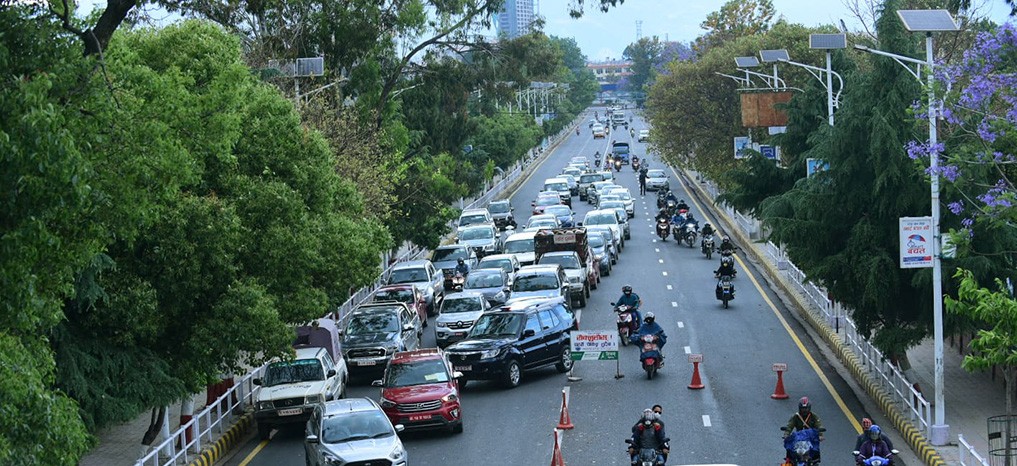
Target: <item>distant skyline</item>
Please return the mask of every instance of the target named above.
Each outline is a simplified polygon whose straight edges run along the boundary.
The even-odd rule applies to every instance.
[[[545,0],[539,2],[539,14],[545,18],[544,32],[549,35],[574,38],[588,59],[598,61],[610,58],[619,59],[625,47],[636,40],[636,20],[642,20],[642,36],[647,37],[657,36],[662,40],[666,39],[689,43],[704,32],[700,25],[709,13],[719,10],[726,0],[628,0],[604,13],[595,7],[587,8],[583,18],[573,19],[568,14],[568,2]],[[842,18],[850,30],[861,30],[861,24],[849,11],[842,0],[772,0],[776,13],[775,20],[782,16],[789,22],[802,24],[806,26],[837,25]],[[973,0],[973,4],[979,12],[998,23],[1006,23],[1010,9],[1003,0]],[[600,3],[595,0],[585,3]]]

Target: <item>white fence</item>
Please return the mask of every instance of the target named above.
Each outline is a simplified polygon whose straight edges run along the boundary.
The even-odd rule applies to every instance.
[[[156,466],[186,464],[198,456],[203,448],[213,442],[232,426],[233,422],[251,405],[254,390],[253,379],[261,376],[266,366],[261,366],[242,377],[233,387],[212,404],[208,405],[188,422],[182,425],[166,439],[151,448],[149,452],[135,462],[135,466]],[[574,121],[537,150],[533,151],[534,155],[516,163],[496,181],[488,182],[483,193],[470,201],[460,200],[460,208],[471,208],[484,205],[498,196],[509,186],[523,175],[538,158],[544,149],[571,135],[569,128],[575,125]],[[392,260],[392,255],[384,254],[382,260],[382,272],[374,282],[358,290],[334,311],[323,316],[340,319],[358,305],[364,302],[381,286],[391,270],[392,264],[421,257],[428,251],[415,245],[406,244]],[[187,432],[191,432],[192,440],[187,440]],[[586,115],[577,116],[577,121],[581,121]]]
[[[989,462],[985,459],[981,457],[969,443],[967,443],[963,436],[963,435],[958,434],[959,452],[959,456],[960,466],[989,466]],[[968,455],[972,456],[969,460]]]

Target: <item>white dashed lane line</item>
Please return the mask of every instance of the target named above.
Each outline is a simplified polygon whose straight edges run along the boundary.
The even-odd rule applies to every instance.
[[[678,328],[684,328],[684,323],[682,321],[678,321],[677,324]]]
[[[673,308],[674,307],[678,307],[678,303],[676,302],[671,302]]]
[[[662,264],[664,263],[663,259],[658,259],[658,261],[661,265]]]
[[[703,415],[702,418],[704,427],[711,427],[712,425],[709,415]]]
[[[673,286],[671,285],[666,285],[667,290],[673,290]]]
[[[665,271],[663,271],[662,274],[663,276],[667,276],[669,274]]]
[[[691,350],[690,346],[684,346],[684,350],[685,354],[691,354]]]

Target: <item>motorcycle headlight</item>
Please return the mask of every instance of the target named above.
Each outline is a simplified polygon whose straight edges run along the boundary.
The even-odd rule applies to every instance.
[[[317,404],[324,403],[324,398],[320,393],[315,395],[309,395],[305,396],[305,404]]]
[[[397,404],[393,401],[383,397],[380,398],[380,403],[379,403],[382,408],[392,408],[396,406]]]
[[[497,348],[499,349],[494,349],[482,351],[480,355],[482,359],[489,359],[497,357],[501,354],[503,350],[502,348]]]
[[[260,410],[269,410],[274,409],[274,403],[271,401],[260,401],[257,405],[257,409]]]

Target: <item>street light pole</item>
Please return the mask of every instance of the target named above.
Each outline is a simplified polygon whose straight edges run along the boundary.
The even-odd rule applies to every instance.
[[[831,53],[828,49],[825,55],[826,55],[826,83],[828,102],[828,123],[830,127],[834,126],[834,105],[832,87],[832,57]]]

